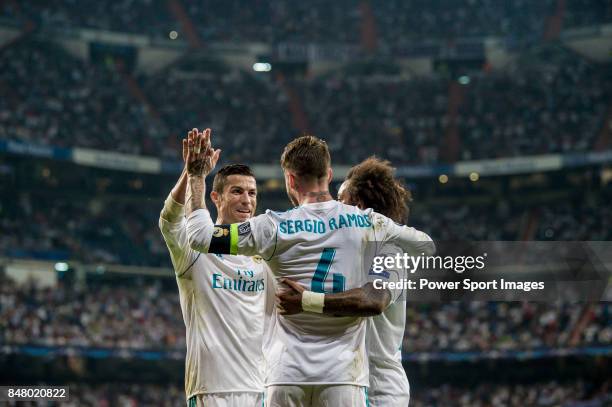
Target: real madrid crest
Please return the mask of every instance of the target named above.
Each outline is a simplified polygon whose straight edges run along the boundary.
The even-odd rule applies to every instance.
[[[224,237],[222,236],[227,236],[229,233],[230,232],[226,229],[221,227],[215,227],[214,229],[213,236],[217,238]]]

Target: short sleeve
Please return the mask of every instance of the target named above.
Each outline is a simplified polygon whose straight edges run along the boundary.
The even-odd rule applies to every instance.
[[[411,255],[422,255],[429,256],[435,254],[436,249],[433,241],[429,235],[412,227],[398,224],[385,216],[372,211],[371,216],[376,238],[379,242],[391,243],[396,245],[405,252]]]
[[[245,222],[237,225],[235,228],[237,235],[237,253],[248,256],[259,255],[266,261],[270,260],[276,252],[277,241],[278,237],[276,224],[271,218],[268,213],[256,216]]]

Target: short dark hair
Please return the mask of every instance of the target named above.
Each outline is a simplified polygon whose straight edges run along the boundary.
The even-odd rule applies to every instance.
[[[406,223],[409,212],[408,203],[412,201],[412,196],[410,191],[398,180],[394,176],[395,169],[391,165],[390,161],[382,160],[374,156],[368,158],[350,169],[346,178],[348,181],[345,192],[348,194],[348,199],[355,204],[361,201],[366,208],[371,208],[399,223]]]
[[[227,178],[231,175],[241,175],[255,177],[254,173],[249,166],[242,164],[227,164],[218,170],[214,178],[213,183],[213,191],[218,193],[222,193],[225,187],[226,182]]]
[[[319,179],[326,176],[331,165],[331,160],[329,150],[326,142],[312,135],[304,135],[295,139],[285,146],[280,161],[282,168],[294,172],[297,176],[309,179]]]

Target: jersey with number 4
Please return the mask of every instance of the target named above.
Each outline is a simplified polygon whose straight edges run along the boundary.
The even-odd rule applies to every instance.
[[[196,210],[188,217],[187,226],[190,246],[199,251],[219,253],[260,254],[267,262],[276,278],[288,278],[315,292],[333,293],[359,287],[364,284],[363,255],[367,242],[373,238],[382,241],[390,240],[427,254],[433,253],[434,247],[429,236],[412,228],[395,224],[389,219],[370,210],[363,211],[354,206],[345,205],[336,201],[306,204],[285,212],[268,211],[240,225],[214,225],[207,210]],[[283,316],[274,311],[265,333],[264,354],[266,361],[266,385],[291,384],[349,384],[368,386],[368,363],[365,347],[365,319],[358,317],[335,317],[309,312],[288,316]]]

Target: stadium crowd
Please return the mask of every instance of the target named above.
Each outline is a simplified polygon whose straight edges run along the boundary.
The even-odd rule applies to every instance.
[[[409,304],[407,311],[407,322],[403,349],[409,353],[433,351],[516,350],[567,347],[574,328],[586,308],[582,305],[566,303],[553,304],[520,302],[454,302],[434,304]],[[612,331],[610,314],[612,310],[609,303],[597,303],[592,313],[589,328],[582,332],[580,345],[608,345],[612,343]]]
[[[0,342],[4,344],[26,344],[46,346],[72,346],[134,349],[184,349],[185,328],[181,315],[178,295],[174,292],[164,291],[159,284],[143,284],[139,287],[128,286],[120,287],[104,284],[91,285],[86,288],[70,287],[61,284],[56,287],[38,287],[33,281],[21,286],[5,276],[0,276]]]
[[[160,128],[146,111],[146,107],[127,92],[125,82],[121,75],[120,67],[110,61],[105,64],[86,63],[72,56],[58,46],[33,42],[28,42],[2,50],[0,61],[0,138],[61,147],[81,147],[103,149],[124,153],[151,155],[160,155]],[[176,158],[176,146],[172,154]]]
[[[1,206],[0,223],[3,233],[0,243],[0,254],[12,257],[28,257],[64,260],[78,260],[88,263],[109,263],[129,265],[170,266],[167,251],[158,229],[157,224],[160,209],[159,204],[150,202],[143,204],[133,201],[115,201],[104,199],[81,200],[59,196],[49,201],[36,195],[22,194],[17,200],[8,200]],[[70,214],[68,220],[65,214]]]
[[[612,199],[612,184],[599,190],[599,194],[576,195],[561,199],[551,198],[544,201],[531,204],[521,204],[513,203],[508,199],[500,199],[493,203],[478,203],[474,204],[460,203],[451,206],[440,202],[425,206],[418,202],[414,205],[409,223],[422,230],[430,231],[437,241],[507,241],[526,240],[549,241],[601,241],[612,240],[612,210],[607,203]],[[535,225],[535,230],[530,229],[530,224]]]
[[[472,82],[462,88],[463,99],[455,119],[460,143],[459,154],[454,159],[467,160],[538,154],[575,152],[591,150],[602,126],[612,93],[612,70],[597,68],[574,56],[561,52],[555,65],[526,66],[504,73],[495,73],[469,78]],[[449,111],[449,82],[443,79],[382,81],[375,76],[350,76],[344,74],[302,84],[304,106],[313,131],[329,140],[334,156],[347,163],[359,161],[370,152],[389,159],[397,164],[432,163],[448,160],[442,153],[449,143],[444,136],[452,126]],[[356,138],[354,134],[366,134],[375,136]]]
[[[558,406],[569,407],[606,407],[612,400],[611,382],[606,382],[600,386],[595,386],[591,383],[580,380],[575,382],[561,383],[555,381],[524,384],[494,384],[482,383],[470,389],[450,386],[431,387],[417,390],[414,395],[411,395],[410,405],[416,407],[521,407],[525,406],[540,407]]]
[[[274,73],[260,77],[188,57],[158,74],[133,78],[122,61],[109,57],[102,61],[82,61],[56,45],[24,38],[0,50],[0,139],[71,148],[75,146],[178,160],[180,132],[194,125],[213,127],[226,160],[276,164],[283,144],[302,129],[295,128],[295,110],[302,110],[310,131],[328,141],[335,164],[353,164],[374,153],[399,165],[592,150],[612,98],[612,68],[596,65],[564,52],[538,63],[519,63],[516,69],[463,78],[457,117],[449,116],[451,79],[441,76],[409,81],[398,75],[348,75],[345,71],[320,78],[282,78]],[[370,33],[382,54],[394,54],[424,39],[452,42],[458,37],[501,36],[518,44],[532,43],[545,35],[551,14],[560,13],[563,29],[612,22],[612,3],[596,0],[498,2],[494,0],[428,1],[421,0],[372,2],[352,0],[302,2],[257,0],[257,7],[245,7],[244,0],[182,1],[202,40],[235,42],[357,44]],[[72,346],[150,350],[184,350],[185,330],[177,293],[154,281],[136,283],[137,287],[91,281],[85,286],[63,282],[50,289],[31,282],[18,284],[0,270],[0,345]],[[0,256],[76,260],[84,262],[169,267],[168,253],[157,228],[161,200],[78,198],[70,195],[46,196],[22,192],[0,203]],[[611,303],[536,303],[450,302],[431,304],[409,304],[403,348],[405,353],[521,350],[612,345]],[[612,211],[609,192],[600,197],[518,205],[503,201],[487,205],[455,204],[450,211],[443,203],[417,208],[414,224],[440,240],[519,240],[527,237],[539,240],[612,240]],[[82,27],[145,34],[157,39],[166,38],[172,29],[185,34],[166,0],[120,0],[107,4],[90,0],[25,1],[0,3],[0,24],[7,19],[56,28]],[[480,384],[469,389],[449,386],[414,389],[411,406],[530,406],[602,407],[612,402],[611,383],[594,388],[583,380],[569,383]],[[170,406],[185,404],[183,388],[176,385],[71,384],[72,401],[48,406]],[[455,122],[459,142],[458,154],[450,159],[444,155],[446,136]],[[290,99],[293,90],[301,104]]]
[[[247,7],[244,0],[210,0],[203,2],[190,0],[183,2],[184,9],[203,41],[253,41],[266,43],[291,42],[359,43],[362,25],[372,21],[382,49],[399,48],[416,40],[484,36],[500,36],[521,40],[536,40],[542,36],[549,17],[557,12],[558,2],[554,0],[530,1],[523,0],[503,3],[493,0],[465,0],[459,1],[389,0],[383,2],[344,0],[331,3],[321,0],[304,2],[258,0],[255,7]],[[95,1],[54,0],[43,2],[33,1],[3,2],[0,15],[13,20],[32,21],[45,27],[79,27],[143,34],[156,38],[166,38],[171,29],[180,31],[181,24],[165,0],[128,0],[114,1],[110,9]],[[608,2],[596,0],[574,0],[565,2],[562,14],[564,27],[588,26],[612,21],[612,7]]]
[[[114,286],[107,283],[92,283],[86,287],[69,287],[61,284],[57,287],[39,287],[33,281],[20,286],[7,276],[0,276],[0,344],[23,344],[53,346],[76,346],[137,349],[184,349],[184,326],[180,311],[178,295],[174,290],[163,289],[159,282],[149,283],[141,282],[139,286]],[[408,304],[407,321],[403,350],[409,353],[421,352],[519,350],[567,347],[578,322],[589,305],[564,303],[557,304],[513,302],[501,303],[472,301],[429,304]],[[589,308],[588,322],[575,346],[612,345],[612,307],[610,303],[600,302]]]
[[[228,71],[227,67],[205,60],[194,58],[179,63],[168,70],[149,78],[141,77],[142,86],[152,103],[158,110],[163,122],[175,133],[185,128],[188,123],[206,123],[216,133],[216,147],[221,148],[224,155],[224,160],[237,161],[248,159],[249,161],[270,162],[270,152],[280,151],[293,135],[288,129],[292,128],[286,95],[277,83],[269,80],[261,80],[244,72],[233,70]],[[178,141],[168,145],[167,154],[176,154],[179,138],[185,137],[185,134],[175,134],[172,138]]]
[[[3,233],[0,243],[0,256],[80,261],[84,263],[103,263],[158,267],[170,267],[169,257],[157,226],[160,208],[159,202],[153,199],[112,199],[99,196],[85,199],[70,197],[59,194],[48,200],[35,193],[22,193],[15,199],[6,199],[0,207],[0,227]],[[446,204],[438,202],[427,205],[419,203],[413,208],[409,223],[435,237],[435,241],[501,241],[532,240],[565,241],[612,240],[612,209],[606,204],[612,196],[612,184],[596,196],[577,197],[567,200],[551,200],[530,205],[513,204],[508,200],[501,200],[493,204]],[[260,208],[286,206],[285,202],[271,201],[260,203]]]
[[[597,386],[581,380],[570,382],[560,382],[554,381],[525,384],[506,384],[484,383],[472,388],[450,386],[428,387],[418,388],[411,396],[410,405],[417,407],[531,407],[549,407],[553,406],[574,407],[606,407],[612,399],[612,389],[609,381]],[[110,406],[125,407],[156,406],[165,407],[184,405],[184,390],[175,384],[162,385],[150,384],[110,383],[99,384],[71,383],[70,388],[70,402],[48,402],[44,404],[32,402],[18,402],[21,407],[106,407]],[[16,406],[15,402],[8,402],[8,407]]]
[[[539,56],[549,59],[548,63],[518,68],[502,74],[493,74],[476,78],[466,90],[464,101],[461,105],[458,122],[462,144],[461,159],[465,160],[561,152],[587,151],[592,148],[602,126],[612,93],[612,69],[599,69],[570,53],[558,52]]]
[[[610,201],[612,194],[608,190],[608,193],[602,196],[600,200],[582,202],[575,200],[568,202],[559,202],[558,204],[549,206],[544,205],[537,209],[540,213],[540,224],[535,236],[536,240],[573,240],[577,241],[600,240],[612,240],[612,208],[605,203]]]
[[[144,97],[136,96],[133,89],[135,81],[125,74],[121,63],[108,59],[101,63],[79,61],[58,46],[30,41],[2,50],[0,61],[0,139],[68,147],[84,147],[179,160],[179,140],[190,126],[209,126],[216,132],[226,160],[276,164],[278,154],[287,140],[301,131],[308,130],[329,142],[335,164],[353,164],[374,153],[396,164],[429,164],[447,161],[491,158],[535,154],[591,151],[603,125],[612,95],[612,68],[590,64],[572,54],[560,52],[554,64],[529,64],[505,73],[481,74],[463,87],[463,95],[456,118],[449,114],[449,80],[441,77],[411,80],[396,76],[349,75],[343,72],[315,79],[275,80],[273,76],[258,77],[195,58],[183,61],[154,76],[137,78]],[[448,132],[454,128],[456,122],[459,150],[453,157],[444,156]],[[294,128],[292,113],[301,104],[307,128]],[[290,101],[288,88],[294,90],[301,102]]]

